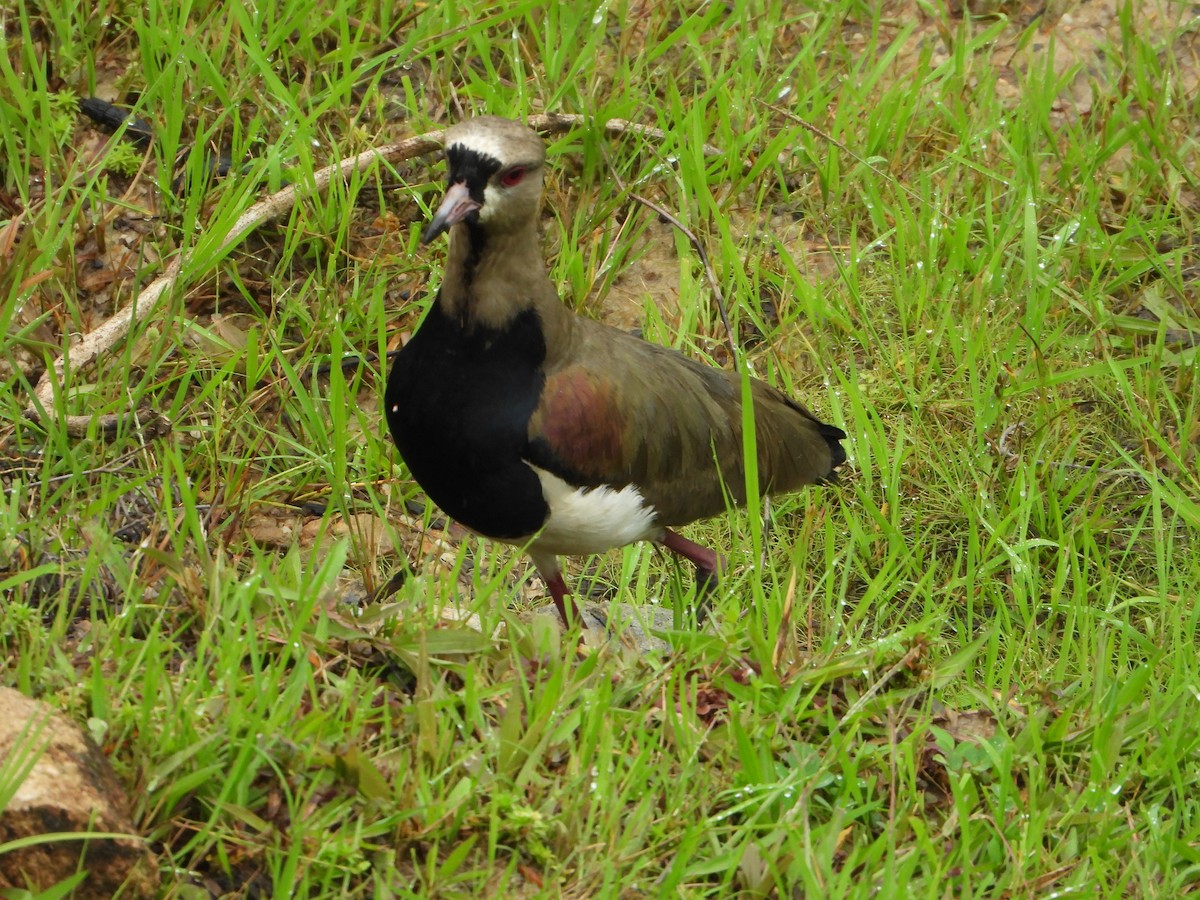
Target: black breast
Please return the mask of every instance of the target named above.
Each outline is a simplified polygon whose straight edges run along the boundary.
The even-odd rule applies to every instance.
[[[442,312],[436,301],[418,330],[393,362],[385,394],[385,413],[393,439],[414,478],[445,513],[478,533],[503,540],[531,535],[544,524],[548,511],[537,476],[522,460],[527,444],[528,423],[542,395],[545,344],[539,319],[532,309],[520,314],[502,330],[476,329],[469,333]]]

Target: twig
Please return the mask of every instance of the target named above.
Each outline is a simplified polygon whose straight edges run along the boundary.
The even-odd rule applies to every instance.
[[[999,453],[1007,459],[1016,460],[1019,458],[1017,453],[1008,448],[1008,441],[1013,434],[1024,427],[1024,423],[1018,422],[1005,427],[999,439],[997,448]]]
[[[75,344],[43,374],[35,392],[36,409],[29,412],[36,419],[50,412],[55,388],[63,384],[65,371],[70,367],[78,370],[115,346],[130,330],[133,325],[142,321],[155,309],[158,301],[175,283],[190,254],[186,253],[175,258],[163,274],[149,285],[131,302]],[[323,191],[336,176],[346,177],[379,161],[388,162],[402,160],[437,148],[441,143],[432,136],[424,135],[379,149],[370,151],[318,171],[307,186],[314,194]],[[253,229],[289,211],[294,207],[302,187],[293,183],[266,199],[255,204],[239,217],[221,243],[218,253],[234,245]],[[67,416],[63,423],[69,428],[80,420],[87,424],[93,418],[88,416]]]
[[[102,466],[90,468],[55,476],[48,476],[35,481],[40,485],[50,485],[82,476],[88,476],[100,474],[120,472],[126,468],[129,462],[141,452],[141,448],[139,447],[125,453],[112,462]],[[5,496],[9,496],[14,492],[14,488],[4,487],[0,491]]]
[[[1107,477],[1132,477],[1149,484],[1148,475],[1130,467],[1113,467],[1098,465],[1086,465],[1034,457],[1033,461],[1035,465],[1094,473]],[[1025,422],[1019,421],[1005,427],[997,442],[996,448],[999,455],[1015,465],[1022,457],[1008,445],[1015,434],[1025,429]]]
[[[159,299],[175,285],[180,273],[191,257],[191,252],[178,255],[160,276],[142,291],[135,299],[73,345],[43,373],[26,414],[31,419],[61,425],[71,436],[83,436],[98,422],[105,431],[115,431],[126,417],[119,414],[100,416],[77,415],[55,416],[53,402],[56,391],[65,391],[67,370],[80,370],[110,350],[157,308]],[[378,163],[395,163],[439,149],[444,144],[444,132],[438,130],[369,151],[319,170],[306,183],[289,185],[273,195],[255,204],[239,217],[221,242],[217,255],[234,246],[253,229],[290,211],[300,198],[322,193],[337,176],[345,179]],[[527,124],[536,130],[548,134],[556,134],[590,123],[583,115],[538,115],[529,117]],[[611,135],[632,133],[659,140],[666,136],[663,130],[621,119],[610,119],[603,125],[605,133]],[[707,145],[703,148],[706,155],[720,154],[720,150]],[[685,230],[699,250],[707,265],[707,259],[694,236]],[[721,311],[728,330],[728,320],[722,305]]]
[[[737,347],[727,309],[716,275],[704,246],[693,232],[681,223],[679,219],[662,206],[639,194],[629,191],[627,196],[654,211],[682,233],[689,240],[703,264],[710,287],[725,330],[728,347],[735,365],[738,358]],[[626,187],[614,170],[613,175],[619,190],[625,191]]]
[[[785,597],[778,633],[772,655],[772,668],[778,676],[783,677],[780,666],[787,644],[794,638],[791,621],[797,585],[798,574],[795,566],[793,565]]]
[[[924,646],[918,643],[912,646],[899,661],[894,664],[849,707],[839,722],[839,728],[842,728],[863,710],[870,701],[900,672],[911,667],[925,652]]]
[[[826,141],[875,174],[893,183],[920,204],[936,213],[941,212],[938,208],[887,172],[877,166],[853,151],[845,144],[821,129],[813,125],[791,111],[770,103],[763,102],[764,106],[790,119],[812,134]]]

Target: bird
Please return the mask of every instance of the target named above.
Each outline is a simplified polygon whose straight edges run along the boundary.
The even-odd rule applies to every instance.
[[[546,145],[536,132],[517,120],[480,115],[454,124],[443,133],[448,187],[420,239],[424,246],[448,231],[449,243],[442,282],[421,323],[393,360],[384,394],[384,412],[392,438],[412,477],[445,514],[479,535],[523,548],[545,584],[566,628],[584,619],[564,580],[558,557],[599,554],[638,541],[652,541],[693,563],[699,591],[715,585],[725,562],[717,552],[685,538],[675,528],[728,511],[729,501],[745,502],[742,377],[577,313],[562,301],[546,269],[538,232],[546,165]],[[762,380],[750,379],[760,493],[792,492],[809,483],[833,483],[845,458],[842,430],[815,417],[804,405]]]

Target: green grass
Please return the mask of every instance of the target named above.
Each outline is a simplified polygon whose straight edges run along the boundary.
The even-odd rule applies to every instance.
[[[1200,205],[1194,20],[1152,4],[1066,4],[1079,22],[1104,19],[1101,33],[1063,19],[955,18],[942,5],[798,4],[332,4],[74,4],[0,2],[0,378],[0,681],[50,703],[93,730],[132,795],[136,823],[159,856],[166,895],[423,896],[1180,896],[1200,885],[1200,548],[1197,221]],[[729,308],[741,365],[796,394],[851,435],[842,487],[773,499],[769,524],[743,510],[688,531],[732,558],[708,631],[679,630],[668,654],[589,653],[511,615],[539,592],[515,551],[423,527],[438,520],[398,459],[379,414],[384,362],[312,370],[346,354],[379,360],[418,320],[440,278],[443,248],[417,248],[418,224],[439,195],[442,168],[430,158],[352,178],[225,251],[217,250],[235,218],[261,195],[355,153],[483,111],[518,116],[545,110],[624,118],[665,129],[665,141],[579,129],[551,141],[545,249],[566,302],[593,316],[619,287],[648,338],[729,366],[725,330],[694,246],[629,194],[662,204],[703,242]],[[56,414],[161,413],[173,426],[160,436],[126,423],[81,439],[24,416],[41,370],[186,252],[180,285],[129,339],[54,396]],[[685,605],[692,579],[645,546],[595,560],[616,601]],[[71,113],[74,99],[95,93],[130,104],[158,136],[144,156]],[[478,613],[489,638],[438,618],[445,605]],[[385,603],[363,602],[398,571],[408,578]],[[235,160],[232,177],[211,177],[213,148]],[[623,272],[658,274],[630,289]]]

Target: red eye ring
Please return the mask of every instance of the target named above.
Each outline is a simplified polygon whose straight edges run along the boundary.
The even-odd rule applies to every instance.
[[[526,168],[522,166],[517,166],[503,173],[500,178],[501,184],[506,187],[510,187],[514,186],[522,181],[526,174]]]

